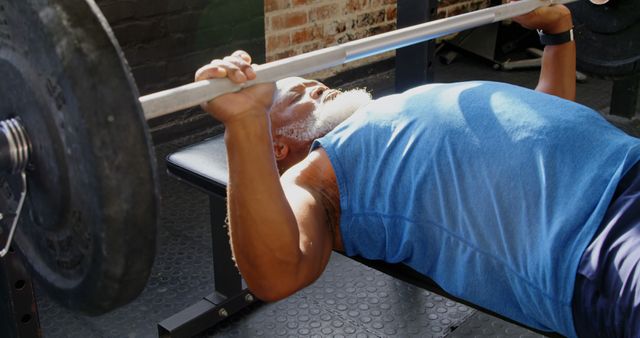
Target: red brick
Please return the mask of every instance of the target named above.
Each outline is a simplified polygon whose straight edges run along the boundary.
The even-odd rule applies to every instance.
[[[395,21],[397,18],[397,8],[395,7],[388,7],[386,10],[386,20],[389,21]]]
[[[337,15],[337,7],[332,4],[330,5],[326,5],[310,9],[308,13],[309,17],[309,21],[312,22],[328,19]]]
[[[368,0],[347,0],[347,2],[345,5],[345,14],[347,14],[359,11],[363,9],[367,6],[368,2]]]
[[[324,45],[324,46],[328,46],[332,45],[336,43],[336,39],[335,35],[330,35],[332,36],[326,36],[323,41]]]
[[[291,43],[291,40],[289,34],[281,34],[279,35],[271,36],[267,37],[266,42],[266,47],[267,51],[271,51],[288,47]]]
[[[286,51],[285,51],[277,53],[276,54],[271,56],[268,61],[273,61],[289,57],[295,55],[295,52],[292,50],[288,50]]]
[[[289,0],[265,0],[264,2],[264,6],[265,12],[269,12],[289,8],[290,6]]]
[[[304,11],[298,11],[296,12],[291,12],[285,13],[275,16],[271,18],[271,28],[275,30],[280,29],[284,29],[303,25],[307,23],[307,13]]]
[[[313,26],[315,27],[308,27],[297,30],[292,33],[291,40],[292,44],[300,44],[322,38],[322,32],[319,27]]]

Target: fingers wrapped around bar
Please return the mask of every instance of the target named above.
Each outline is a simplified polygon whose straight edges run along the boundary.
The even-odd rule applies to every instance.
[[[197,70],[195,76],[195,81],[215,79],[228,77],[227,78],[236,83],[243,83],[247,81],[255,79],[256,75],[251,63],[252,59],[250,55],[244,51],[240,50],[234,52],[232,55],[224,57],[223,59],[215,59],[206,65]]]

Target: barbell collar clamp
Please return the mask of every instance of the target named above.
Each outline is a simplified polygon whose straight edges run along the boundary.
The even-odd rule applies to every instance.
[[[0,220],[2,220],[7,216],[11,218],[11,224],[7,239],[5,244],[0,252],[0,258],[4,257],[9,251],[26,197],[27,189],[27,183],[25,171],[28,163],[31,150],[31,143],[26,131],[18,117],[0,121],[0,171],[10,174],[19,174],[20,178],[20,195],[15,212],[6,213],[0,214]]]
[[[18,117],[0,121],[0,171],[7,173],[16,174],[24,171],[29,161],[31,149],[31,143],[26,131]]]

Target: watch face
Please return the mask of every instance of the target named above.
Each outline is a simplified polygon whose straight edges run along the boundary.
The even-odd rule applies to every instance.
[[[590,0],[590,2],[597,5],[601,5],[605,4],[609,2],[609,0]]]

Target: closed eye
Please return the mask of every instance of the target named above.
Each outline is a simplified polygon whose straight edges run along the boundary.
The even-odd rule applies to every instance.
[[[290,103],[294,103],[300,100],[304,95],[306,91],[306,89],[304,85],[300,84],[290,89],[290,93],[291,100],[290,98]]]
[[[291,103],[293,103],[297,102],[303,97],[303,93],[297,93],[293,96],[293,100],[292,98]]]

